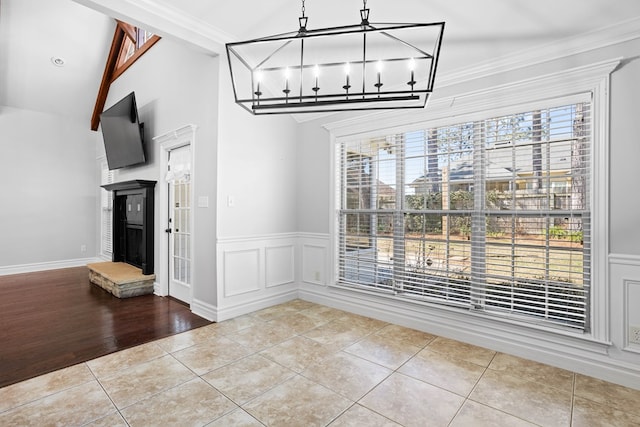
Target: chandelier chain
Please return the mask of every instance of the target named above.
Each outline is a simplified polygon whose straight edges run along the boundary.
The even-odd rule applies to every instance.
[[[305,17],[305,0],[302,0],[302,17]],[[365,1],[366,3],[366,0]]]
[[[363,8],[366,9],[367,5],[367,0],[363,0]]]

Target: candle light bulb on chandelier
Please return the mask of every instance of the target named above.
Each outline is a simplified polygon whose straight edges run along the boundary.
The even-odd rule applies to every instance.
[[[285,81],[285,87],[283,91],[283,93],[284,93],[287,100],[290,92],[289,85],[290,71],[289,67],[286,67],[284,71]]]
[[[313,90],[314,90],[316,93],[319,88],[318,85],[318,80],[320,73],[320,67],[316,64],[314,67],[315,86]]]
[[[315,100],[317,101],[318,92],[320,89],[318,83],[320,72],[320,67],[316,64],[314,67],[315,85],[312,89],[315,95]]]
[[[256,91],[254,92],[258,97],[262,94],[260,90],[260,85],[262,81],[263,77],[263,74],[261,70],[257,70],[255,73],[256,87]]]
[[[376,64],[377,74],[377,83],[374,85],[377,89],[378,93],[380,93],[380,89],[383,85],[383,83],[381,83],[381,74],[383,67],[383,65],[382,61],[378,60]]]
[[[347,97],[348,100],[349,91],[350,87],[351,87],[350,82],[350,69],[351,67],[349,62],[346,62],[344,68],[346,78],[345,80],[345,84],[342,88],[346,91]]]
[[[411,90],[413,91],[415,83],[414,73],[415,67],[415,60],[412,56],[409,61],[410,77],[410,81],[406,83],[410,86],[411,86]]]

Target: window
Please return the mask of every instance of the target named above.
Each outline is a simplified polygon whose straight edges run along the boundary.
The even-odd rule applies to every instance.
[[[131,58],[148,42],[154,41],[159,38],[149,31],[123,23],[121,24],[127,28],[126,35],[123,40],[121,45],[116,67],[117,69],[125,66],[129,60]]]
[[[108,256],[110,258],[112,254],[112,232],[113,210],[113,205],[112,192],[106,190],[103,188],[100,190],[101,194],[101,251],[104,256]],[[106,162],[101,163],[101,185],[110,184],[114,182],[114,172],[109,170]]]
[[[392,295],[396,297],[448,305],[489,315],[586,331],[589,327],[589,308],[591,281],[590,209],[591,201],[591,101],[564,103],[550,103],[544,108],[460,122],[366,139],[344,139],[337,144],[338,200],[337,279],[339,284]]]

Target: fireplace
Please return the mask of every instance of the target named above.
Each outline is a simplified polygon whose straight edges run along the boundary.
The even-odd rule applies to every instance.
[[[105,185],[101,187],[113,192],[113,208],[112,235],[113,243],[112,248],[113,252],[112,257],[112,262],[124,262],[141,269],[143,275],[153,274],[154,266],[154,189],[156,181],[135,180]]]

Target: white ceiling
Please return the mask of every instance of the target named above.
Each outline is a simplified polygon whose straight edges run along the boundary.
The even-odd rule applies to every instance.
[[[0,0],[0,105],[76,116],[89,122],[115,25],[104,13],[147,28],[166,37],[181,38],[210,51],[218,51],[223,43],[297,30],[297,19],[301,12],[301,3],[296,0],[179,0]],[[441,56],[436,84],[468,72],[475,67],[492,68],[504,63],[505,59],[534,54],[541,58],[560,49],[578,51],[584,48],[582,40],[593,40],[609,33],[640,30],[640,1],[636,0],[472,0],[368,0],[371,22],[446,22]],[[305,0],[310,29],[354,24],[358,23],[362,0]],[[67,62],[61,69],[50,62],[51,56],[60,56]]]
[[[112,19],[69,0],[0,0],[0,105],[79,117],[89,124],[115,26]],[[65,61],[64,67],[57,67],[51,63],[51,56],[62,57]]]

